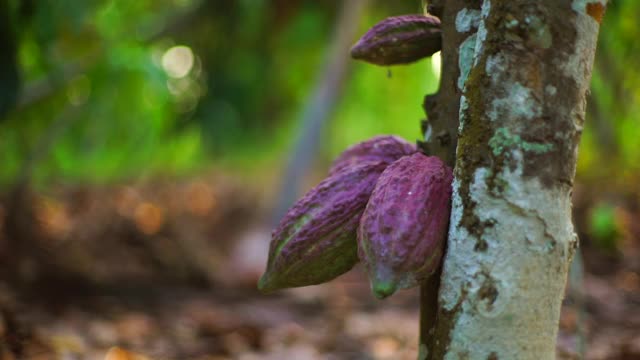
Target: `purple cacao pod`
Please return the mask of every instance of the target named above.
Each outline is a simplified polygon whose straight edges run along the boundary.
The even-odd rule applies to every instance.
[[[358,255],[365,265],[370,279],[373,292],[376,297],[383,298],[389,296],[398,289],[416,286],[434,272],[438,267],[442,256],[450,212],[451,186],[453,178],[452,170],[436,157],[428,157],[420,152],[400,159],[388,166],[379,178],[362,217],[358,231]]]
[[[290,287],[313,285],[328,281],[350,270],[358,262],[356,234],[360,219],[378,178],[388,165],[382,161],[366,161],[355,165],[343,168],[326,178],[293,205],[273,232],[266,271],[258,283],[258,288],[263,291],[270,291]]]
[[[432,55],[441,49],[442,45],[440,24],[440,20],[436,17],[427,15],[403,15],[385,19],[374,26],[352,47],[351,52],[352,58],[383,66],[401,64],[407,64]]]
[[[387,135],[380,135],[359,143],[348,148],[335,159],[330,169],[330,174],[336,172],[345,167],[349,167],[364,161],[381,161],[389,165],[401,157],[415,153],[417,150],[415,145],[408,142],[399,136]]]

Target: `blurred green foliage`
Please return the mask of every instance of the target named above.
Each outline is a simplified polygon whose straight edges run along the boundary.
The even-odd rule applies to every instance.
[[[632,0],[610,1],[600,30],[598,46],[592,78],[591,93],[588,104],[586,125],[580,149],[578,176],[585,180],[607,181],[615,185],[632,185],[638,190],[637,184],[640,180],[640,67],[635,65],[640,54],[640,44],[636,37],[640,32],[637,17],[640,12],[640,2]]]
[[[605,250],[610,251],[617,249],[617,242],[620,236],[615,209],[612,205],[611,205],[604,202],[597,204],[591,209],[589,223],[589,234],[590,236],[598,247]]]
[[[15,60],[21,76],[19,85],[2,81],[2,99],[15,104],[15,108],[0,121],[0,185],[11,184],[26,173],[35,184],[42,186],[55,182],[109,182],[146,175],[182,175],[212,167],[236,168],[248,172],[283,162],[298,132],[300,114],[326,57],[340,2],[334,1],[111,0],[0,0],[0,11],[10,19],[10,29],[0,30],[4,36],[15,41]],[[590,111],[580,156],[579,176],[601,178],[621,169],[623,179],[640,178],[640,127],[638,121],[640,98],[640,67],[634,66],[639,47],[634,35],[640,33],[633,15],[640,13],[640,2],[632,0],[612,1],[604,20],[593,79],[592,101],[596,110]],[[437,78],[429,59],[409,66],[385,69],[354,62],[351,75],[333,118],[322,135],[325,146],[321,155],[327,160],[352,143],[380,133],[394,133],[410,139],[420,139],[419,120],[424,116],[421,106],[423,96],[437,89]],[[421,12],[420,2],[372,3],[361,22],[362,31],[387,15]]]

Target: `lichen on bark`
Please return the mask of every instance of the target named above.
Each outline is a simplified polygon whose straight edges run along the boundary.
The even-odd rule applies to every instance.
[[[577,0],[572,3],[547,0],[536,2],[521,0],[485,0],[482,5],[471,67],[462,87],[462,99],[459,103],[459,129],[448,247],[443,270],[436,325],[432,332],[433,338],[423,352],[430,359],[551,359],[555,357],[555,344],[561,300],[571,256],[576,244],[571,217],[571,192],[584,116],[585,102],[601,13],[597,12],[606,2]],[[462,5],[449,18],[456,18],[459,38],[468,39],[474,35],[466,32],[470,11]],[[460,59],[456,79],[465,72],[470,60]],[[446,25],[443,18],[444,50],[447,46]],[[459,98],[449,99],[440,96],[439,100],[458,103]],[[466,51],[472,46],[468,43],[459,49]]]

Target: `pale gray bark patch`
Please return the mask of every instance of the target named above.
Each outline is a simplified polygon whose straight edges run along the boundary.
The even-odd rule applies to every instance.
[[[532,96],[532,90],[517,82],[507,84],[510,86],[504,89],[504,97],[497,97],[492,103],[488,113],[490,119],[495,120],[504,116],[521,118],[529,120],[539,117],[542,111],[539,100]],[[493,73],[495,69],[491,68],[497,63],[493,57],[487,60],[486,72]]]
[[[481,20],[478,26],[477,34],[478,38],[476,45],[475,53],[474,58],[474,65],[476,64],[479,57],[483,52],[483,46],[486,40],[487,32],[486,27],[484,21],[488,16],[491,8],[491,2],[488,0],[482,1],[481,12]]]
[[[455,19],[456,31],[461,33],[465,33],[473,30],[474,31],[476,30],[479,24],[480,18],[480,11],[473,9],[465,8],[458,12]]]
[[[468,103],[466,98],[463,94],[460,98],[459,120],[458,132],[460,133],[463,131],[464,127],[464,115],[468,109]]]
[[[485,359],[493,352],[506,359],[525,358],[528,349],[535,349],[537,359],[554,358],[556,329],[561,296],[574,237],[570,216],[570,193],[564,189],[547,190],[537,179],[523,179],[521,168],[514,171],[504,168],[498,178],[508,184],[498,198],[491,190],[487,180],[492,176],[490,168],[479,168],[474,175],[470,190],[475,207],[473,211],[481,223],[489,225],[480,235],[470,233],[461,223],[464,211],[458,184],[454,187],[454,199],[452,221],[449,236],[449,248],[445,262],[443,286],[441,290],[442,307],[451,312],[457,304],[462,304],[457,316],[446,358],[457,359],[461,353],[475,354],[470,358]],[[513,150],[512,156],[520,159],[523,155],[519,150]]]
[[[463,88],[470,71],[473,64],[474,51],[475,49],[477,36],[475,32],[467,38],[460,46],[459,51],[459,63],[460,75],[458,79],[457,85],[460,90],[463,90]]]

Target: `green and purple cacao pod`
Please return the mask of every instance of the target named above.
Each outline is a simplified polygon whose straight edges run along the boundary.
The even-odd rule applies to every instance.
[[[441,50],[442,44],[440,24],[440,20],[436,17],[428,15],[403,15],[385,19],[374,26],[352,47],[351,52],[352,58],[383,66],[402,64],[407,64],[432,55]]]
[[[450,213],[451,188],[453,179],[452,170],[436,157],[429,157],[419,152],[401,158],[386,168],[379,178],[361,219],[358,231],[358,254],[367,269],[374,295],[379,298],[384,298],[394,293],[397,289],[408,288],[415,286],[432,274],[438,267],[442,257]]]
[[[330,174],[338,171],[341,169],[366,161],[381,161],[388,165],[402,157],[408,155],[415,153],[417,149],[415,145],[398,136],[388,135],[380,135],[354,145],[348,148],[335,159],[330,169]]]
[[[343,168],[331,174],[295,203],[289,210],[272,234],[267,268],[257,285],[259,289],[267,292],[283,288],[313,285],[328,281],[348,271],[358,262],[356,234],[360,219],[379,176],[388,165],[386,162],[369,160]]]

